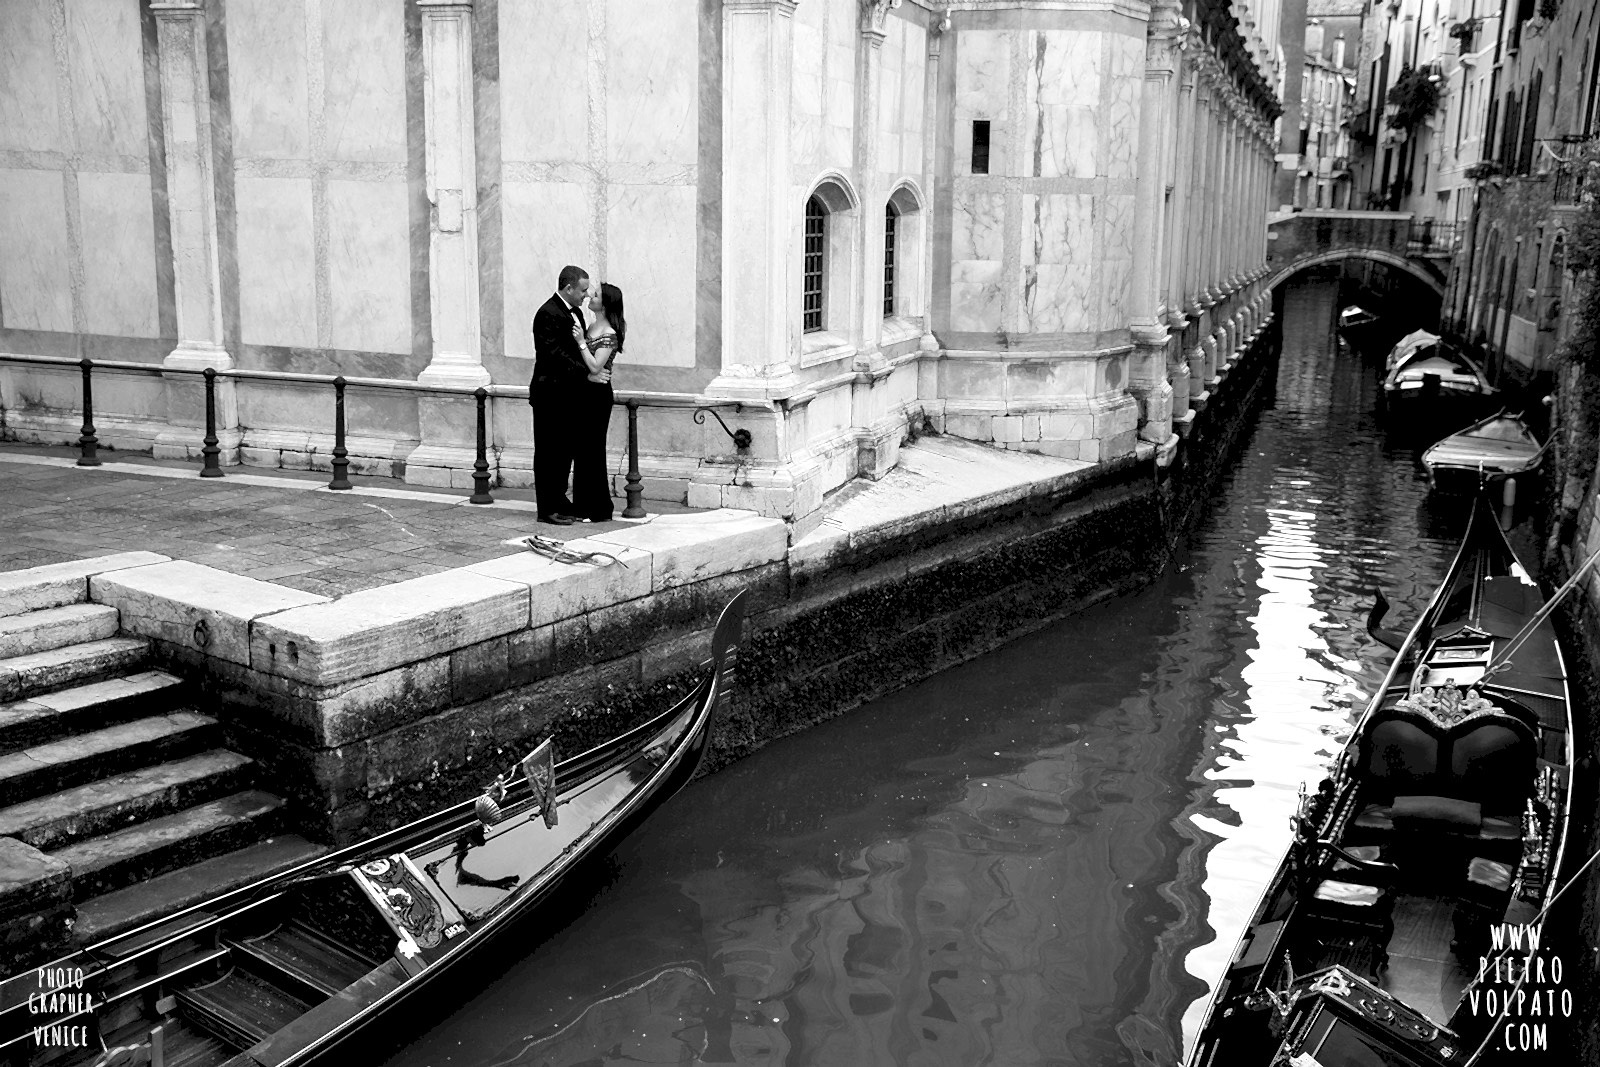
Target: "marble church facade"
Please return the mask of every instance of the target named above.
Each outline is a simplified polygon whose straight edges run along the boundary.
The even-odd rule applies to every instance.
[[[199,367],[260,374],[218,378],[223,463],[326,469],[332,452],[332,391],[295,373],[491,389],[491,463],[504,485],[531,485],[532,459],[530,319],[568,261],[626,291],[630,336],[614,384],[638,398],[646,495],[807,520],[832,488],[892,468],[903,439],[928,428],[997,446],[1097,462],[1133,455],[1142,441],[1167,459],[1211,385],[1271,314],[1262,280],[1281,68],[1277,0],[1013,0],[401,0],[42,0],[0,6],[0,353],[139,363],[96,375],[95,420],[102,444],[172,456],[199,454]],[[351,469],[429,484],[470,484],[473,423],[470,397],[350,388]],[[77,366],[0,362],[0,433],[11,439],[67,442],[79,433]],[[701,400],[753,437],[738,451],[715,421],[690,418]],[[623,422],[613,418],[613,470],[622,470]]]

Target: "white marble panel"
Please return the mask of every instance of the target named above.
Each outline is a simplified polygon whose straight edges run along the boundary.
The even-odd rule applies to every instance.
[[[593,271],[589,258],[595,208],[586,186],[568,183],[533,183],[505,182],[502,189],[502,216],[504,251],[504,334],[506,355],[533,358],[531,323],[537,308],[555,292],[558,272],[564,265],[575,264]]]
[[[49,6],[42,3],[0,2],[0,149],[43,151],[65,151],[68,147],[59,121],[56,65]]]
[[[309,151],[306,45],[306,16],[303,0],[230,0],[226,26],[232,118],[234,125],[234,155],[239,158],[306,158]]]
[[[405,52],[403,4],[322,3],[325,144],[328,157],[342,160],[403,162],[406,158],[406,135],[404,61]]]
[[[845,169],[852,165],[854,153],[853,142],[856,118],[856,52],[860,40],[858,0],[821,0],[826,5],[825,76],[822,165]]]
[[[900,156],[900,141],[904,118],[903,82],[900,73],[904,60],[905,32],[906,21],[890,17],[885,26],[885,39],[879,50],[878,91],[876,133],[879,170],[895,172]]]
[[[147,156],[148,150],[144,73],[138,0],[68,0],[66,16],[70,78],[78,148],[87,153]]]
[[[79,173],[78,178],[80,229],[83,247],[94,252],[84,257],[83,325],[88,332],[123,336],[156,337],[159,333],[151,191],[148,174]]]
[[[586,5],[563,0],[522,0],[499,6],[499,54],[503,157],[505,161],[580,161],[589,159],[588,15]]]
[[[335,348],[402,353],[411,351],[410,260],[407,190],[405,184],[332,180],[327,187],[331,343]]]
[[[820,158],[823,126],[824,41],[821,24],[821,5],[803,5],[796,12],[793,34],[792,102],[791,121],[792,126],[791,157],[795,163],[815,168]]]
[[[1003,253],[1004,198],[1002,194],[955,192],[953,200],[953,217],[951,255],[954,260],[983,260],[1000,261]]]
[[[1010,62],[1015,31],[962,30],[956,50],[956,87],[955,106],[957,122],[965,122],[975,118],[999,119],[1007,117],[1010,91]]]
[[[1103,258],[1132,260],[1133,248],[1135,197],[1131,194],[1104,194],[1097,200],[1101,227],[1100,236]]]
[[[681,367],[694,366],[697,278],[695,266],[696,232],[696,188],[687,186],[611,185],[608,190],[607,221],[607,277],[601,280],[620,286],[624,294],[629,330],[626,353],[619,357],[614,385],[627,388],[627,364]]]
[[[1143,41],[1116,34],[1109,39],[1111,70],[1106,81],[1103,106],[1105,141],[1103,172],[1107,177],[1122,178],[1136,177],[1140,114],[1143,92],[1145,47]]]
[[[1094,256],[1094,198],[1087,194],[1048,194],[1040,196],[1026,195],[1021,199],[1024,222],[1022,245],[1022,318],[1027,329],[1042,332],[1080,332],[1092,329],[1099,303]]]
[[[607,149],[610,160],[688,164],[698,161],[698,41],[699,21],[697,0],[655,0],[641,7],[636,0],[607,0]]]
[[[922,169],[927,37],[924,28],[905,22],[906,30],[904,61],[900,75],[905,103],[899,169],[901,173],[920,173]]]
[[[317,344],[311,186],[310,179],[235,177],[241,336],[246,343],[311,347]]]
[[[1104,35],[1092,32],[1042,32],[1032,35],[1031,62],[1025,74],[1025,138],[1023,174],[1042,177],[1094,177],[1099,163],[1100,115]]]
[[[1002,289],[1002,264],[997,261],[958,260],[952,264],[950,321],[953,331],[979,331],[1000,330],[1004,299]]]
[[[1100,102],[1105,37],[1101,33],[1083,30],[1065,31],[1038,31],[1033,52],[1035,60],[1027,72],[1026,92],[1030,103],[1076,107],[1096,107]]]
[[[52,171],[0,170],[0,315],[6,328],[64,331],[73,330],[63,175]]]
[[[1099,320],[1092,328],[1100,330],[1109,330],[1127,327],[1131,294],[1132,260],[1124,258],[1102,260],[1096,273],[1101,295],[1101,312]]]

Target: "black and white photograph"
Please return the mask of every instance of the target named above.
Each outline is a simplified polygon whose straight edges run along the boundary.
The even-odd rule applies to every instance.
[[[0,0],[0,1067],[1568,1067],[1600,1060],[1600,0]]]

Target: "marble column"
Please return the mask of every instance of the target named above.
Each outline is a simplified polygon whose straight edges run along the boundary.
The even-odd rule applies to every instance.
[[[884,23],[889,10],[899,6],[901,0],[864,0],[859,13],[859,42],[856,52],[856,118],[853,150],[859,193],[863,201],[861,257],[849,334],[858,351],[852,365],[858,376],[850,387],[851,421],[856,441],[855,474],[876,479],[889,471],[898,457],[898,444],[903,433],[904,419],[887,417],[887,389],[878,385],[889,373],[888,363],[881,351],[883,312],[883,267],[885,251],[884,206],[888,192],[880,173],[877,130],[882,78],[882,46],[886,37]]]
[[[150,5],[156,23],[166,172],[166,196],[169,208],[178,344],[164,359],[164,387],[168,427],[153,441],[152,452],[157,458],[192,458],[200,455],[205,417],[203,380],[188,371],[231,368],[234,362],[223,341],[209,67],[205,0],[157,0]],[[236,465],[241,435],[233,379],[220,377],[216,383],[216,422],[222,463]]]
[[[740,281],[724,287],[722,305],[722,369],[705,390],[711,396],[758,400],[785,397],[798,388],[790,335],[793,312],[790,287],[792,232],[797,230],[801,206],[792,204],[791,129],[793,16],[799,0],[723,0],[722,87],[722,263],[723,277]]]
[[[429,247],[429,293],[433,348],[429,364],[417,377],[420,384],[469,389],[488,385],[492,377],[482,363],[479,311],[476,152],[472,58],[472,0],[414,0],[420,10],[422,46],[425,190],[430,206]],[[471,396],[419,396],[418,411],[421,444],[407,456],[405,478],[410,483],[470,488],[475,454],[476,406]],[[492,424],[486,428],[489,439],[495,438]]]
[[[434,348],[430,363],[417,379],[424,384],[475,387],[489,384],[490,376],[482,365],[479,324],[476,168],[472,58],[472,0],[416,0],[422,19],[425,141],[425,186],[431,208],[429,261],[431,318]]]
[[[879,174],[878,121],[882,75],[882,46],[886,37],[883,25],[888,9],[899,6],[900,0],[867,0],[860,13],[856,69],[856,113],[854,155],[864,228],[861,246],[862,261],[849,335],[858,350],[857,369],[878,370],[885,364],[878,347],[882,332],[884,230],[882,205],[888,191],[881,187]]]
[[[793,18],[799,0],[722,0],[722,228],[722,278],[732,281],[722,289],[721,368],[703,392],[719,399],[751,401],[772,413],[760,416],[753,453],[733,463],[702,461],[687,486],[687,503],[694,507],[740,507],[773,516],[802,517],[815,511],[822,497],[815,472],[795,472],[786,410],[770,403],[790,397],[802,388],[795,370],[799,354],[798,285],[791,285],[804,205],[795,201],[791,161]],[[707,438],[709,449],[725,453],[724,440]]]
[[[1169,347],[1169,376],[1174,392],[1174,421],[1186,423],[1194,417],[1190,406],[1191,380],[1183,336],[1189,321],[1185,311],[1187,261],[1192,243],[1190,232],[1191,183],[1193,172],[1192,158],[1196,103],[1192,31],[1184,41],[1185,59],[1180,77],[1175,80],[1177,126],[1173,140],[1172,188],[1173,208],[1167,255],[1170,262],[1168,273],[1167,325],[1176,336]]]
[[[1152,9],[1140,114],[1138,156],[1142,163],[1136,183],[1131,293],[1133,316],[1130,329],[1135,348],[1131,358],[1128,388],[1140,405],[1139,439],[1165,446],[1172,435],[1172,390],[1166,364],[1168,329],[1160,313],[1160,301],[1166,168],[1162,165],[1168,121],[1167,90],[1174,73],[1174,32],[1177,26],[1177,9],[1167,7]]]

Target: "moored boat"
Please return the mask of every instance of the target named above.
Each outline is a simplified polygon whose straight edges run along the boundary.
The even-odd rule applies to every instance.
[[[1193,1067],[1265,1067],[1283,1064],[1340,1064],[1349,1067],[1452,1067],[1479,1062],[1509,1001],[1511,965],[1530,958],[1523,935],[1537,932],[1554,893],[1568,826],[1573,730],[1563,658],[1541,594],[1502,534],[1486,499],[1477,498],[1467,533],[1443,581],[1411,631],[1402,637],[1378,626],[1386,605],[1378,598],[1368,628],[1397,654],[1331,772],[1314,795],[1303,795],[1292,843],[1266,888],[1212,996],[1186,1062]]]
[[[1519,415],[1502,410],[1438,441],[1423,452],[1422,460],[1432,487],[1440,492],[1474,493],[1482,486],[1502,486],[1507,479],[1522,480],[1533,475],[1541,464],[1544,449]]]
[[[1466,411],[1476,414],[1497,392],[1482,368],[1463,352],[1446,343],[1436,334],[1419,330],[1407,335],[1391,351],[1386,361],[1386,371],[1382,387],[1384,402],[1391,414],[1405,412],[1422,417],[1444,417]]]
[[[1382,326],[1382,318],[1374,312],[1356,305],[1349,305],[1340,311],[1338,321],[1338,331],[1341,337],[1351,345],[1361,348],[1371,343]]]
[[[744,592],[721,612],[703,679],[694,690],[657,716],[597,747],[558,762],[547,740],[477,798],[156,921],[0,983],[0,1063],[12,1067],[111,1067],[115,1064],[196,1067],[297,1067],[304,1064],[366,1062],[363,1040],[388,1028],[405,1010],[450,1003],[444,979],[563,887],[563,879],[585,858],[605,851],[693,777],[705,751],[716,710],[728,699],[742,629]]]

